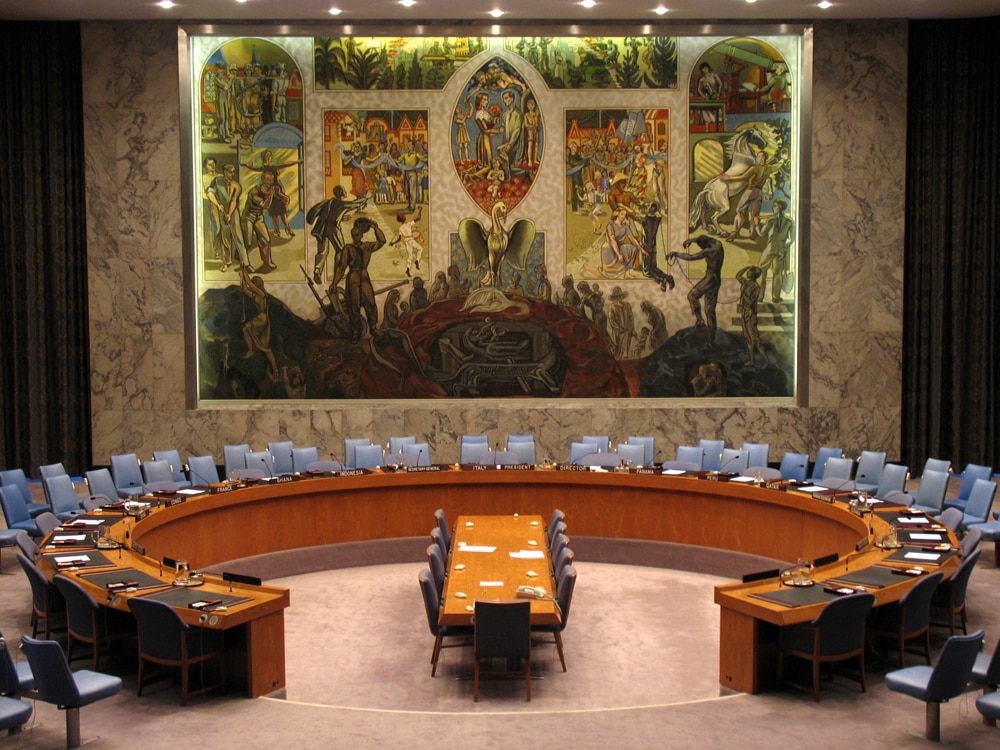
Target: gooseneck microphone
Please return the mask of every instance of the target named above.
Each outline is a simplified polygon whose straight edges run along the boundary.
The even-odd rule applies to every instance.
[[[204,478],[201,474],[188,465],[185,465],[184,468],[192,479],[197,478],[199,484],[206,486],[212,484]]]
[[[267,472],[269,480],[273,480],[275,478],[272,470],[265,456],[260,456],[259,458],[260,462]]]
[[[422,448],[422,446],[418,451],[416,459],[416,466],[421,466]]]
[[[334,451],[330,451],[329,455],[330,455],[332,461],[333,461],[340,467],[334,470],[338,470],[342,471],[345,467],[345,464],[339,459],[337,455]]]
[[[719,472],[724,471],[729,465],[735,461],[739,460],[743,457],[739,452],[737,454],[731,457],[726,461],[719,467]]]

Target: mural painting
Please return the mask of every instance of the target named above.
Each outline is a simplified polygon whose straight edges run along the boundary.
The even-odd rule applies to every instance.
[[[795,88],[796,39],[718,39],[683,47],[676,38],[396,38],[238,39],[215,44],[207,37],[194,46],[193,87],[197,89],[193,162],[201,165],[193,238],[197,260],[199,396],[202,400],[460,398],[793,398],[795,391]],[[569,89],[620,89],[619,106],[581,106]],[[398,89],[420,89],[403,102]]]

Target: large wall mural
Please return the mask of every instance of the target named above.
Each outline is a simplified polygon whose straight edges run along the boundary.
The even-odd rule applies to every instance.
[[[190,176],[196,201],[185,211],[197,302],[197,378],[200,400],[466,398],[795,398],[796,385],[799,121],[801,38],[795,34],[763,37],[393,37],[190,37]]]

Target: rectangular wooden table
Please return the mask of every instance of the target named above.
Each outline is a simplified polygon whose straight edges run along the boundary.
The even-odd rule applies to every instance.
[[[500,516],[458,516],[453,540],[439,621],[443,625],[470,625],[472,618],[475,599],[503,600],[516,598],[518,586],[544,587],[549,597],[556,596],[544,522],[541,516],[504,515]],[[558,624],[561,618],[556,603],[550,599],[531,599],[531,621],[533,625]]]

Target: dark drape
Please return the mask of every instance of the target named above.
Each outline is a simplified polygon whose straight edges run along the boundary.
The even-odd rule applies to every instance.
[[[0,396],[3,402],[0,436],[0,467],[20,467],[34,477],[40,464],[62,461],[73,474],[88,467],[90,454],[89,360],[80,27],[78,23],[9,23],[0,24],[0,61],[6,105],[5,114],[0,120],[0,279]]]
[[[958,471],[969,461],[1000,467],[996,429],[1000,412],[1000,370],[998,282],[1000,267],[1000,68],[996,50],[1000,17],[951,21],[923,21],[910,23],[904,329],[902,451],[910,466],[919,468],[927,456],[949,458]]]

